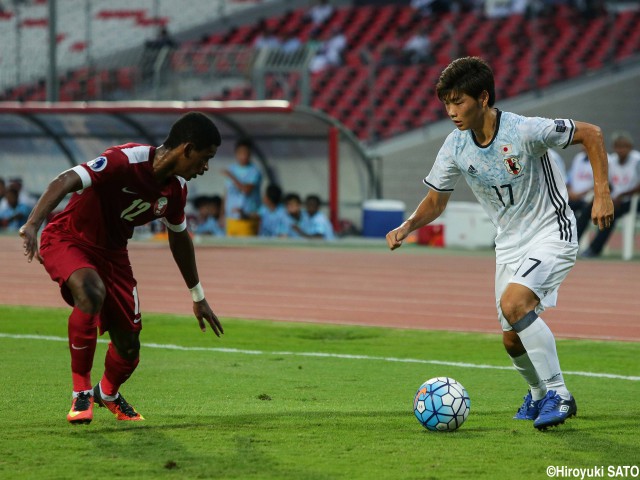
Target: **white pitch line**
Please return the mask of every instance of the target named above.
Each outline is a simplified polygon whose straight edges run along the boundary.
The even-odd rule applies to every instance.
[[[513,367],[471,363],[407,358],[372,356],[366,355],[313,352],[269,351],[228,348],[204,347],[189,347],[171,344],[143,343],[142,347],[168,350],[187,351],[197,351],[221,353],[228,353],[250,355],[266,355],[346,359],[406,363],[429,364],[465,368],[501,370],[513,370]],[[640,376],[627,376],[614,374],[577,371],[564,371],[563,374],[597,378],[603,378],[633,381],[640,381]],[[66,337],[24,334],[9,334],[0,332],[0,338],[69,342]],[[98,339],[98,343],[108,343],[108,340]]]

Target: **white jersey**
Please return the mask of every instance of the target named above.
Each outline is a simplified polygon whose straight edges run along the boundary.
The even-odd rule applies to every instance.
[[[633,150],[629,152],[626,162],[620,165],[619,155],[615,153],[609,155],[609,179],[611,186],[611,191],[612,197],[616,197],[625,192],[632,190],[640,184],[640,151]],[[628,199],[627,195],[624,199]]]
[[[488,146],[479,146],[470,130],[465,131],[455,130],[448,136],[440,150],[431,171],[424,181],[427,186],[439,192],[451,192],[462,174],[497,229],[496,244],[496,261],[500,264],[517,262],[535,242],[554,238],[565,242],[576,243],[575,217],[568,205],[568,196],[566,186],[554,162],[549,159],[547,149],[557,147],[565,148],[571,143],[575,130],[574,121],[567,119],[551,119],[526,117],[498,110],[494,137]]]

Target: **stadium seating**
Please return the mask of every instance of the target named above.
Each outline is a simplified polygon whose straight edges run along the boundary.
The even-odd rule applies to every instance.
[[[189,0],[189,8],[173,0],[111,0],[107,2],[88,2],[84,0],[65,0],[57,2],[57,27],[58,31],[57,44],[58,70],[64,74],[61,83],[67,97],[78,100],[91,99],[84,90],[78,88],[76,69],[81,69],[89,63],[96,65],[96,70],[110,70],[109,75],[124,80],[123,84],[113,83],[112,88],[123,87],[125,91],[131,90],[129,83],[130,76],[119,74],[120,67],[135,67],[138,57],[130,55],[132,48],[139,47],[156,36],[159,26],[168,25],[172,34],[215,21],[221,16],[253,6],[253,2],[218,0]],[[0,16],[0,100],[39,100],[44,94],[44,87],[38,84],[46,76],[48,61],[48,5],[46,0],[33,0],[29,2],[3,2],[5,9]],[[96,90],[102,94],[108,93],[105,85]],[[265,4],[274,0],[260,0]]]
[[[206,37],[184,42],[172,56],[170,64],[174,72],[209,76],[215,64],[215,72],[224,72],[224,59],[216,59],[210,52],[211,47],[244,46],[248,52],[258,36],[272,29],[283,36],[297,36],[303,43],[315,35],[322,40],[337,30],[343,32],[349,42],[343,65],[314,73],[311,79],[312,96],[311,105],[337,118],[351,128],[362,140],[386,138],[444,117],[444,113],[433,93],[440,70],[454,57],[462,54],[481,55],[487,59],[495,70],[497,95],[501,98],[514,96],[597,70],[637,54],[640,50],[640,11],[628,10],[588,19],[569,7],[559,6],[553,16],[530,20],[521,15],[490,19],[482,18],[471,12],[427,17],[416,16],[410,6],[389,3],[384,6],[341,7],[313,34],[314,26],[305,19],[306,10],[301,8],[248,25],[233,27]],[[88,46],[81,29],[64,27],[58,40],[64,62],[71,67],[61,82],[61,100],[80,100],[130,94],[143,75],[137,63],[131,62],[87,72],[84,66]],[[110,49],[144,41],[157,26],[167,24],[175,31],[191,25],[185,13],[173,2],[163,2],[160,16],[151,15],[151,2],[132,8],[128,0],[114,0],[94,11],[94,38],[109,38],[108,42],[91,42],[91,55],[105,54]],[[373,56],[374,63],[380,60],[382,46],[399,39],[403,41],[422,28],[426,28],[431,39],[435,60],[432,65],[396,65],[375,67],[362,62],[363,50]],[[31,56],[46,43],[46,4],[38,3],[32,6],[28,18],[22,18],[23,27],[33,33],[34,39],[23,53]],[[286,98],[296,103],[301,99],[297,75],[278,76],[268,75],[265,90],[267,98]],[[35,82],[13,86],[0,95],[0,100],[37,100],[45,97],[44,83]],[[216,93],[203,93],[202,99],[240,99],[255,98],[255,92],[245,84]],[[69,0],[69,21],[79,23],[84,12],[78,0]],[[17,20],[7,12],[0,19],[0,35]],[[9,35],[6,48],[16,48]],[[43,67],[30,64],[28,71]],[[119,32],[113,40],[112,31]]]
[[[480,19],[473,13],[422,18],[415,16],[409,6],[389,5],[380,7],[368,6],[339,8],[317,33],[321,39],[337,28],[348,37],[348,49],[342,67],[333,67],[312,75],[312,106],[324,111],[345,123],[362,139],[389,137],[443,117],[444,113],[434,97],[434,87],[439,73],[455,54],[455,45],[465,45],[466,54],[483,56],[493,65],[497,79],[496,92],[501,98],[515,96],[531,90],[545,87],[601,68],[640,52],[640,11],[623,11],[609,16],[585,19],[575,10],[562,5],[553,17],[530,21],[519,15],[494,19]],[[388,66],[377,68],[372,83],[370,66],[363,64],[361,52],[366,49],[378,60],[382,45],[389,43],[400,31],[404,40],[424,26],[429,32],[436,60],[434,65]],[[309,39],[311,25],[303,20],[305,10],[296,10],[281,17],[268,19],[260,29],[250,26],[236,28],[230,36],[213,36],[208,39],[212,45],[228,41],[241,42],[248,46],[267,28],[274,28],[283,35],[296,35],[303,40]],[[214,98],[226,99],[243,98],[239,91],[248,89],[244,86]],[[270,99],[287,93],[277,88],[266,88]],[[452,34],[447,28],[448,23],[456,26]],[[295,103],[298,97],[289,97]],[[376,108],[370,113],[372,104]]]

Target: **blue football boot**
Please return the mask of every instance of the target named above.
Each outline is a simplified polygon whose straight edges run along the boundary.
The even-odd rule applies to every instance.
[[[534,420],[538,417],[539,413],[539,409],[541,400],[534,401],[532,398],[531,391],[528,391],[527,395],[524,397],[524,401],[522,405],[517,412],[513,418],[519,420]]]
[[[540,412],[534,423],[534,427],[540,430],[544,430],[550,427],[562,424],[569,418],[577,414],[577,406],[573,396],[568,400],[564,399],[553,390],[550,390],[540,402],[539,406]]]

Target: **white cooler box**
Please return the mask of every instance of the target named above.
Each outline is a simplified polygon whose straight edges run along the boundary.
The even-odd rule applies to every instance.
[[[491,222],[488,216],[481,207],[479,203],[471,202],[449,202],[442,216],[437,219],[435,223],[442,223],[444,227],[445,246],[461,247],[468,248],[493,248],[496,233],[496,229]]]

